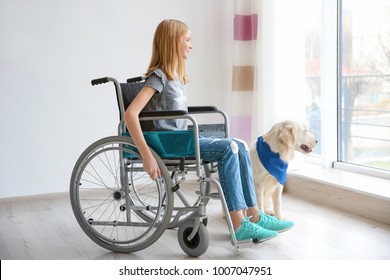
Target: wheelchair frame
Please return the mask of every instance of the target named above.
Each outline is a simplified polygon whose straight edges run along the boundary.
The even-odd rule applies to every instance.
[[[206,226],[208,219],[206,212],[206,207],[209,200],[213,198],[220,198],[234,248],[238,252],[240,248],[254,245],[252,240],[236,241],[232,223],[220,183],[210,175],[216,170],[214,163],[201,162],[198,139],[200,135],[198,121],[191,115],[216,113],[222,115],[224,122],[224,133],[227,138],[229,134],[228,119],[225,113],[213,106],[206,106],[188,107],[188,111],[142,112],[140,116],[140,121],[171,119],[186,119],[192,123],[195,157],[179,158],[162,158],[151,148],[162,173],[162,177],[153,182],[143,169],[142,160],[135,145],[130,137],[125,136],[126,128],[124,120],[125,104],[122,90],[122,86],[143,81],[143,76],[127,80],[127,84],[120,84],[116,79],[108,77],[91,80],[93,86],[110,82],[114,83],[120,115],[120,121],[118,127],[118,136],[105,137],[91,144],[80,156],[74,167],[70,183],[70,198],[73,211],[77,221],[89,238],[102,247],[115,252],[135,252],[146,248],[156,242],[167,228],[178,228],[178,241],[184,252],[195,257],[202,255],[208,249],[209,239]],[[180,187],[188,171],[195,171],[200,187],[197,201],[192,205],[188,201]],[[174,195],[178,197],[183,206],[174,206]],[[219,193],[211,193],[211,185],[215,185]]]

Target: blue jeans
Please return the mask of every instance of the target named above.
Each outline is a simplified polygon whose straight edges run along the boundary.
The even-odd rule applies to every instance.
[[[222,187],[228,208],[230,212],[249,208],[255,206],[257,203],[253,180],[251,164],[247,145],[241,140],[237,139],[223,138],[210,138],[202,137],[199,139],[200,149],[200,155],[202,159],[211,162],[217,162],[220,182]]]

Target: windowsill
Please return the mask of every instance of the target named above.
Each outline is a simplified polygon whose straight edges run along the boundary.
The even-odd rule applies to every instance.
[[[342,189],[360,193],[364,195],[375,197],[387,200],[390,200],[390,181],[386,179],[357,173],[354,172],[341,170],[333,168],[324,168],[316,164],[306,163],[302,163],[289,167],[288,173],[294,176],[299,177],[317,182],[325,183]]]
[[[390,224],[390,180],[378,177],[332,168],[323,168],[318,165],[297,160],[289,168],[286,186],[286,191],[291,194],[312,202],[343,210],[355,214],[383,223]]]

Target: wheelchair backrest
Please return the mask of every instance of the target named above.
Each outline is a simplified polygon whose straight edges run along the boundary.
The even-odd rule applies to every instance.
[[[144,78],[145,77],[141,76],[140,77],[132,78],[127,80],[127,83],[120,83],[121,93],[123,101],[124,108],[124,112],[130,104],[134,99],[143,87],[145,82]],[[119,117],[121,121],[121,111],[119,98],[118,94],[118,90],[117,92],[117,101],[119,112]]]
[[[124,103],[125,111],[127,108],[137,95],[144,85],[144,81],[139,81],[141,82],[127,83],[122,83],[120,84]]]

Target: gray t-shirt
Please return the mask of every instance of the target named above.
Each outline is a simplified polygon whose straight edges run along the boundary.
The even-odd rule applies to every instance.
[[[184,85],[180,81],[176,74],[173,81],[168,81],[165,75],[161,69],[157,69],[146,78],[144,86],[150,87],[156,90],[156,94],[152,97],[145,107],[143,111],[154,111],[187,110],[187,97]],[[187,130],[187,121],[184,119],[177,119],[173,120],[157,120],[145,122],[141,122],[143,130],[147,131],[166,130]]]

